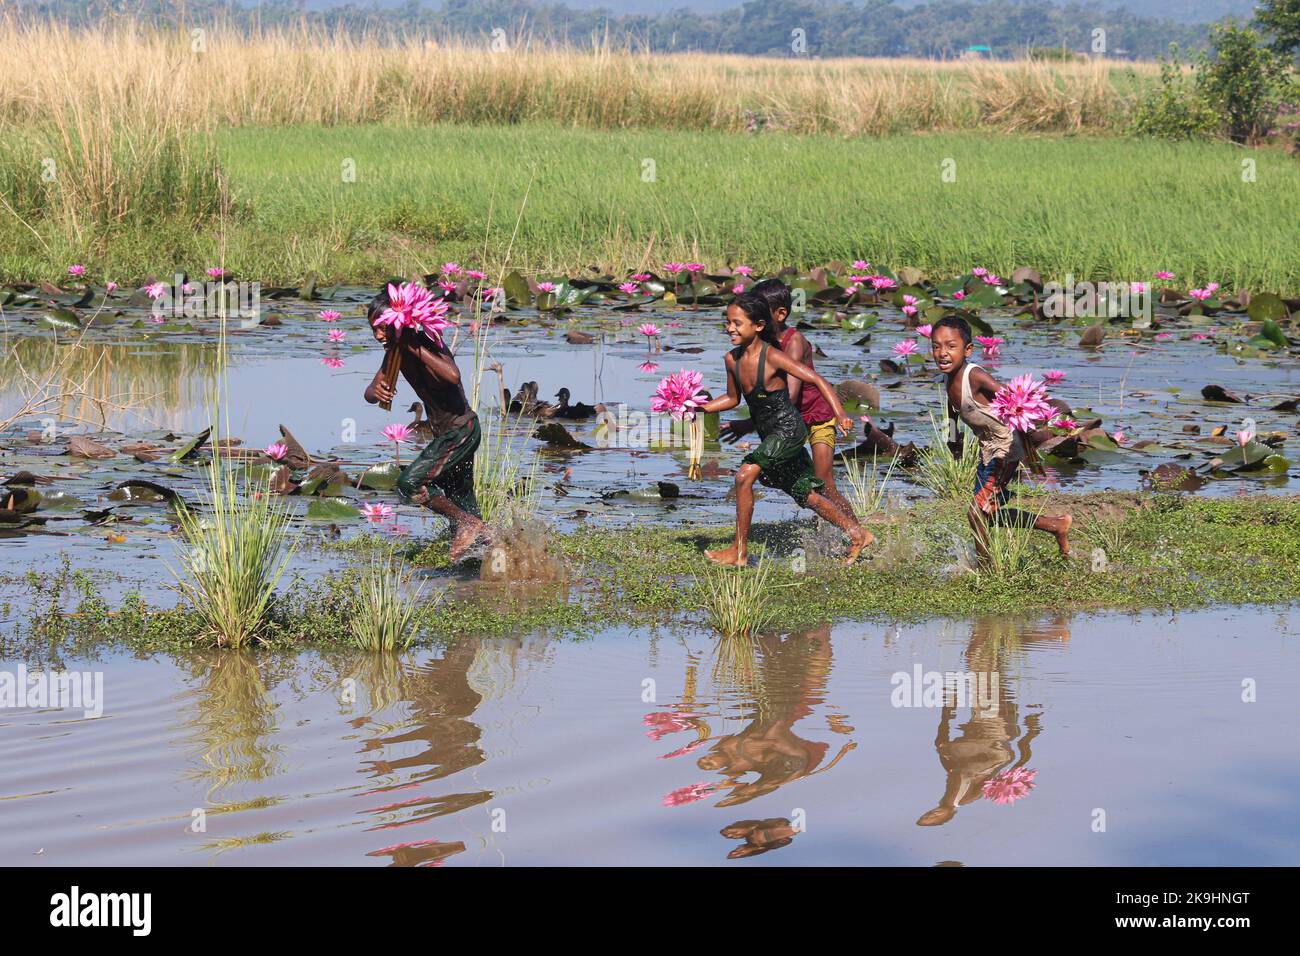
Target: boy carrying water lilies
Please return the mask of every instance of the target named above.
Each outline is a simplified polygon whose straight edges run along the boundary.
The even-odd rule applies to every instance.
[[[422,287],[404,284],[400,288],[390,285],[370,302],[367,317],[375,338],[387,348],[400,351],[400,371],[422,402],[434,437],[412,463],[403,468],[396,485],[403,499],[429,508],[452,522],[451,559],[458,560],[486,534],[474,491],[473,462],[481,437],[479,422],[465,395],[455,357],[441,339],[441,330],[449,326],[433,300]],[[383,366],[363,393],[367,403],[392,403],[396,384],[387,381]]]

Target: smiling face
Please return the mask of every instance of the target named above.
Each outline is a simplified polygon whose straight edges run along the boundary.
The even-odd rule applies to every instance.
[[[973,343],[965,341],[958,330],[950,327],[937,327],[932,330],[930,338],[933,358],[940,371],[946,375],[950,375],[960,368],[973,352]]]
[[[745,311],[738,305],[734,303],[728,306],[726,313],[725,330],[734,345],[742,345],[747,346],[759,336],[765,324],[753,322]]]

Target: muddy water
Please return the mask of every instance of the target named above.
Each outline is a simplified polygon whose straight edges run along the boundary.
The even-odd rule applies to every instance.
[[[542,637],[466,642],[444,651],[378,656],[245,657],[233,654],[139,659],[119,654],[61,665],[103,674],[103,716],[40,707],[0,710],[0,863],[21,865],[116,864],[223,865],[325,864],[486,866],[544,864],[940,864],[1294,865],[1300,861],[1300,826],[1293,815],[1300,757],[1294,702],[1300,687],[1297,613],[1242,610],[1178,615],[1102,615],[885,627],[849,625],[722,646],[712,636],[691,631],[612,632],[582,643]],[[996,803],[983,787],[1015,768],[1033,773],[1031,790],[1009,803]],[[948,672],[972,676],[959,690],[925,694],[926,681]]]
[[[111,502],[107,496],[119,481],[140,477],[166,484],[195,502],[202,472],[195,464],[139,463],[128,455],[90,463],[60,453],[69,433],[89,433],[115,449],[130,439],[150,438],[169,450],[210,423],[207,400],[216,369],[214,323],[171,331],[129,325],[130,311],[115,325],[88,331],[61,384],[66,400],[0,435],[0,476],[24,469],[56,478],[54,488],[70,496],[43,528],[0,532],[0,574],[53,566],[66,550],[80,567],[103,566],[136,583],[156,580],[172,553],[171,518],[165,504]],[[1289,357],[1237,359],[1217,347],[1229,334],[1179,327],[1170,341],[1122,341],[1116,331],[1100,350],[1081,350],[1074,326],[1017,321],[1007,314],[987,314],[1007,341],[995,369],[1001,377],[1056,368],[1067,374],[1052,393],[1133,441],[1154,440],[1155,448],[1086,452],[1086,465],[1055,468],[1050,481],[1062,490],[1135,489],[1143,471],[1169,460],[1195,466],[1234,450],[1229,440],[1208,437],[1216,425],[1235,429],[1249,415],[1260,432],[1281,431],[1293,437],[1279,450],[1293,458],[1298,413],[1268,409],[1300,394],[1300,371]],[[390,414],[360,399],[381,358],[359,314],[368,290],[341,290],[329,304],[279,300],[266,311],[283,323],[231,335],[230,431],[256,449],[278,439],[282,423],[316,456],[337,458],[351,475],[393,457],[380,432],[389,423],[410,421],[413,395],[403,383]],[[507,389],[535,380],[545,400],[567,386],[574,402],[601,403],[628,416],[648,412],[650,394],[661,375],[679,368],[701,369],[715,392],[724,386],[718,309],[658,308],[632,313],[593,308],[557,322],[521,312],[511,324],[493,326],[483,366],[499,361]],[[525,433],[522,448],[543,455],[541,515],[563,530],[584,523],[728,521],[733,510],[725,495],[742,450],[728,446],[707,449],[708,476],[698,483],[686,480],[684,455],[633,447],[600,447],[584,452],[558,454]],[[898,440],[930,443],[929,414],[940,410],[938,385],[922,366],[902,375],[883,373],[878,365],[905,336],[901,313],[882,307],[869,343],[857,345],[864,333],[822,327],[807,333],[821,352],[816,365],[832,382],[851,377],[874,380],[883,395],[876,421],[894,425]],[[0,368],[0,419],[17,407],[26,373],[49,365],[55,334],[10,319]],[[1199,494],[1296,490],[1300,467],[1279,475],[1239,475],[1208,482]],[[410,535],[434,534],[443,521],[402,505],[397,524]],[[784,520],[797,512],[785,495],[769,494],[758,504],[758,520]],[[1248,405],[1207,404],[1200,395],[1206,384],[1217,384],[1250,400]],[[497,404],[498,376],[484,368],[480,412],[488,416]],[[662,351],[653,352],[635,327],[646,319],[660,325]],[[82,514],[109,508],[126,521],[110,526],[83,521]],[[567,423],[578,439],[599,446],[594,421]],[[468,381],[477,376],[474,349],[462,342],[459,362]],[[570,327],[589,330],[595,345],[568,345],[563,335]],[[658,495],[661,479],[682,485],[682,496],[667,502]],[[898,474],[894,492],[905,499],[923,493]],[[361,492],[357,501],[397,502],[392,492]],[[345,313],[336,324],[318,320],[318,310],[328,305]],[[53,440],[32,445],[25,434],[48,429]],[[345,537],[369,527],[358,520],[340,529]],[[329,562],[298,562],[309,576]],[[311,537],[329,523],[301,523]],[[327,334],[346,330],[345,342],[329,343]],[[654,372],[640,368],[649,358],[661,367]],[[321,364],[326,357],[343,362],[341,369]]]

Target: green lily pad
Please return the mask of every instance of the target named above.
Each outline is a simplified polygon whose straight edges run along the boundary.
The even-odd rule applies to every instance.
[[[306,518],[313,520],[326,520],[333,521],[357,519],[361,517],[361,511],[342,498],[318,498],[312,500],[307,509]]]
[[[211,434],[211,426],[184,444],[168,457],[169,462],[178,463],[193,456],[201,445],[208,440]]]
[[[360,486],[373,490],[390,490],[396,487],[397,480],[400,475],[401,470],[394,461],[367,468],[360,477]]]
[[[1253,320],[1266,323],[1283,321],[1290,317],[1287,308],[1280,297],[1273,293],[1265,292],[1252,296],[1246,310],[1248,316]]]

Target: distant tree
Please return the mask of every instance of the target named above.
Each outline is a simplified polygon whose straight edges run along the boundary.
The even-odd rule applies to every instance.
[[[1281,55],[1292,55],[1300,50],[1300,0],[1262,0],[1257,7],[1255,15],[1257,21],[1266,33],[1272,37],[1272,48]]]

